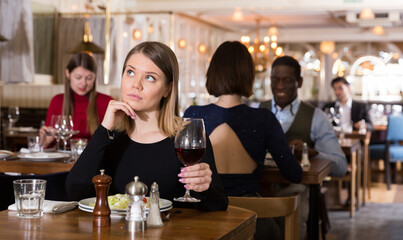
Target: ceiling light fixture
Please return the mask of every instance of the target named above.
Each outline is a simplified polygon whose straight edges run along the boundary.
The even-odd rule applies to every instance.
[[[96,44],[92,43],[93,39],[91,32],[90,24],[87,20],[84,24],[84,30],[83,41],[70,51],[72,53],[84,52],[91,53],[100,54],[104,53],[104,50]]]
[[[375,26],[372,31],[373,34],[378,35],[382,35],[386,32],[384,32],[384,28],[381,26]]]
[[[236,7],[234,10],[232,17],[232,20],[235,21],[242,21],[244,20],[244,16],[241,8],[240,7]]]
[[[375,19],[375,15],[373,11],[369,8],[364,8],[359,15],[359,18],[362,19],[368,20],[373,19]]]
[[[241,36],[241,43],[247,47],[249,52],[252,56],[254,61],[255,67],[255,71],[258,73],[266,71],[268,64],[273,61],[275,57],[279,55],[284,54],[282,48],[278,49],[277,38],[278,33],[278,29],[274,26],[270,27],[268,30],[269,34],[261,39],[260,34],[260,23],[262,19],[258,17],[256,20],[256,34],[253,41],[250,36]],[[275,54],[277,50],[277,55]]]
[[[320,44],[320,51],[324,54],[330,54],[334,52],[335,48],[335,42],[333,41],[322,41]]]

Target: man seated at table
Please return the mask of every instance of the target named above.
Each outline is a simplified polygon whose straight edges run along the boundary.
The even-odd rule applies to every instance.
[[[271,87],[274,99],[260,103],[260,108],[267,108],[273,112],[281,124],[290,145],[294,145],[295,154],[297,158],[301,157],[303,143],[306,142],[309,148],[308,150],[310,158],[328,159],[332,161],[332,168],[330,176],[341,177],[346,174],[347,166],[347,162],[334,131],[326,116],[320,109],[302,101],[298,97],[298,88],[302,87],[303,79],[301,76],[301,66],[295,59],[289,56],[278,58],[273,62],[271,76]],[[301,193],[300,224],[300,239],[304,239],[306,232],[306,223],[309,213],[309,195],[308,186],[301,184],[292,184],[280,189],[277,195],[282,196],[289,195],[296,192]]]
[[[363,128],[373,132],[373,126],[369,114],[369,109],[367,104],[359,102],[353,100],[351,94],[350,84],[344,77],[338,77],[332,80],[331,85],[337,100],[334,102],[325,105],[324,109],[328,109],[332,107],[338,107],[343,109],[341,115],[340,124],[353,122],[352,126],[354,130],[359,130],[362,124],[364,124]],[[365,123],[361,121],[361,120],[365,120]]]

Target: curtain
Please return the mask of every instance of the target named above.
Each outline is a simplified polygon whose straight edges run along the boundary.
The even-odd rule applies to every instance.
[[[33,33],[33,21],[30,0],[0,0],[0,33],[9,40],[5,42],[0,42],[0,79],[7,83],[33,82],[35,73],[34,66]]]

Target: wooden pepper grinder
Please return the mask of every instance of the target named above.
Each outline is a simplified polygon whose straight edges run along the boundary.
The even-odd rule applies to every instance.
[[[92,178],[92,183],[93,181],[96,191],[96,200],[93,212],[93,227],[103,227],[110,226],[111,222],[110,217],[111,211],[108,204],[107,196],[111,182],[112,182],[112,178],[104,173],[104,169],[100,169],[100,175],[97,175]]]

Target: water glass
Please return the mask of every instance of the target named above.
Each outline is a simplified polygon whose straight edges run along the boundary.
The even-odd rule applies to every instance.
[[[43,204],[45,196],[46,186],[46,180],[36,179],[21,179],[13,181],[15,201],[16,205],[17,212],[17,216],[21,218],[40,218],[43,214]]]
[[[87,145],[87,139],[71,139],[70,142],[71,150],[72,160],[73,162],[77,161],[79,157]]]
[[[37,152],[41,152],[43,151],[43,147],[42,142],[40,138],[40,136],[28,136],[27,138],[28,144],[28,148],[30,153]]]

